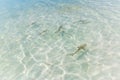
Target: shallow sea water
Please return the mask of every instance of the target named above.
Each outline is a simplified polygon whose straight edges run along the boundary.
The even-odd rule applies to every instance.
[[[16,0],[11,1],[9,0],[0,1],[0,80],[120,80],[120,40],[120,0],[62,0],[28,0],[30,1]],[[77,48],[85,44],[87,45],[82,49]],[[72,57],[72,53],[75,53]]]

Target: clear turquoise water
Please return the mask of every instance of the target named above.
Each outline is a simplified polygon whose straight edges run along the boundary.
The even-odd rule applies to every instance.
[[[119,80],[120,72],[120,14],[120,0],[45,0],[4,0],[5,1],[0,0],[0,80]],[[72,54],[78,50],[77,46],[83,46],[81,45],[86,44],[85,50],[82,49],[72,56],[69,54]]]

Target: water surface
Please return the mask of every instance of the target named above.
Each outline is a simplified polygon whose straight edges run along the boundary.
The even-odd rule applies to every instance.
[[[5,1],[0,0],[0,80],[119,80],[120,72],[120,15],[120,0],[3,0]],[[78,47],[84,45],[84,44],[88,45],[83,49],[78,50]],[[74,52],[76,55],[71,56]]]

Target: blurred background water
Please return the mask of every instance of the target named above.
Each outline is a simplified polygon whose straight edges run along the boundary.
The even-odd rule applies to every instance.
[[[120,14],[120,0],[0,0],[0,80],[119,80],[120,72]],[[84,44],[88,45],[82,49],[72,56],[70,55],[77,51],[79,46],[83,46]]]

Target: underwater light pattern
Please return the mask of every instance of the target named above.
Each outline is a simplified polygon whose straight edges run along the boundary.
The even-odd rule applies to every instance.
[[[0,80],[120,80],[120,23],[120,0],[5,0],[1,0],[0,3]]]

